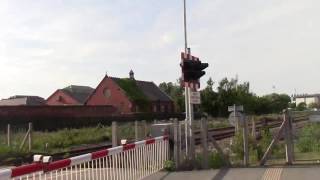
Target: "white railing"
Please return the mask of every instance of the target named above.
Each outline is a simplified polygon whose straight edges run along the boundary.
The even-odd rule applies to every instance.
[[[158,171],[163,169],[165,161],[169,159],[169,143],[167,135],[141,141],[126,145],[116,147],[99,151],[78,156],[53,162],[46,163],[45,161],[38,162],[31,164],[10,169],[0,170],[0,180],[14,179],[53,180],[130,180],[141,179]],[[42,160],[49,160],[47,157]]]

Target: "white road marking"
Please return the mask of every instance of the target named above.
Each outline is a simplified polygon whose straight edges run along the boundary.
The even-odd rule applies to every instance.
[[[263,176],[262,175],[262,180],[280,180],[283,169],[284,168],[268,168],[265,172]]]

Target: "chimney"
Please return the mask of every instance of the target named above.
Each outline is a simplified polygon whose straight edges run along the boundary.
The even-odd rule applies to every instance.
[[[134,72],[131,70],[130,69],[129,75],[130,79],[134,80],[135,79],[134,76]]]

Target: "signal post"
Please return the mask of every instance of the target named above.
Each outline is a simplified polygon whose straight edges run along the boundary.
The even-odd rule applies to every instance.
[[[186,148],[186,157],[189,157],[190,159],[194,159],[194,145],[192,128],[194,116],[193,111],[193,104],[200,104],[200,93],[196,91],[200,88],[200,83],[199,79],[206,73],[203,70],[208,67],[208,63],[202,63],[199,58],[191,55],[191,51],[188,47],[187,35],[186,0],[183,0],[184,8],[184,39],[185,41],[184,46],[185,52],[181,52],[181,64],[180,64],[182,71],[182,81],[181,85],[185,88],[185,110],[186,114],[185,125],[185,134],[186,140],[185,138]]]

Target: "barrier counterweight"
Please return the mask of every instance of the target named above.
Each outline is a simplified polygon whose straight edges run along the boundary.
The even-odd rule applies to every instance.
[[[9,169],[0,170],[0,180],[14,179],[21,180],[27,179],[38,180],[118,180],[132,180],[141,179],[158,171],[163,169],[165,161],[169,159],[169,143],[167,135],[136,142],[132,144],[125,145],[103,150],[78,156],[48,163],[40,162]]]

